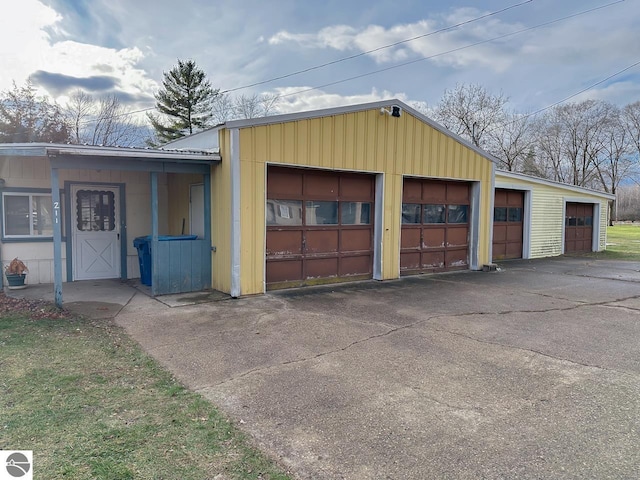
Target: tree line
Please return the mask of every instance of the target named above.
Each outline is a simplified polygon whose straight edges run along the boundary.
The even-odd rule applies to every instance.
[[[530,114],[508,110],[509,98],[501,93],[495,94],[480,85],[462,84],[445,91],[436,107],[422,111],[450,130],[490,153],[499,161],[499,168],[614,194],[638,181],[640,160],[640,100],[622,107],[600,100],[587,100],[571,103],[561,103],[543,111]],[[177,65],[163,75],[161,88],[155,94],[155,112],[147,114],[148,123],[129,114],[115,95],[96,98],[80,90],[74,92],[63,107],[44,97],[37,97],[33,85],[16,86],[0,94],[0,142],[64,142],[97,145],[139,146],[143,144],[158,146],[170,141],[232,119],[262,117],[278,112],[278,96],[268,94],[231,96],[212,86],[205,73],[193,60],[178,60]],[[612,205],[611,218],[615,220],[616,206]]]
[[[252,118],[270,115],[277,111],[277,95],[261,94],[232,96],[212,87],[204,72],[191,60],[179,61],[177,65],[163,75],[162,87],[155,94],[155,113],[147,113],[147,121],[131,114],[116,94],[96,96],[79,89],[71,93],[65,104],[60,105],[45,96],[38,96],[34,85],[29,80],[22,86],[16,85],[0,93],[0,143],[14,143],[47,142],[130,147],[135,146],[159,146],[172,140],[233,119]]]
[[[586,100],[579,102],[559,104],[533,115],[507,110],[508,98],[502,94],[492,94],[480,85],[458,85],[453,89],[447,90],[438,105],[429,113],[447,128],[497,157],[500,169],[528,174],[555,181],[617,194],[621,186],[625,188],[638,180],[640,161],[640,100],[622,107],[600,100]],[[616,206],[612,203],[610,219],[616,219]]]

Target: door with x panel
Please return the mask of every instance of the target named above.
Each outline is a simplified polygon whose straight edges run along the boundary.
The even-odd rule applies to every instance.
[[[120,235],[119,206],[119,188],[110,186],[74,185],[71,192],[72,196],[72,204],[73,266],[74,280],[84,280],[114,278],[120,277]]]

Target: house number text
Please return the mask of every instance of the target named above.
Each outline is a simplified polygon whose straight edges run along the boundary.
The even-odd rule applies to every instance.
[[[55,224],[58,224],[59,222],[59,211],[60,209],[59,202],[53,202],[54,216],[54,220]]]

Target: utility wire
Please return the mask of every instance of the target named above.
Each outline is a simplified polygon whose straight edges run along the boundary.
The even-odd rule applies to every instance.
[[[615,77],[635,67],[640,65],[640,60],[616,72],[597,82],[592,84],[577,92],[567,97],[552,104],[542,108],[533,112],[522,116],[521,118],[525,118],[536,115],[546,110],[550,109],[571,99]]]
[[[480,41],[467,45],[429,56],[416,59],[358,75],[317,86],[299,90],[289,93],[280,95],[275,98],[282,98],[339,84],[402,67],[410,65],[445,55],[499,40],[560,22],[606,8],[610,7],[616,4],[622,3],[626,0],[618,0],[613,2],[573,14],[529,27],[489,39]]]
[[[269,83],[302,74],[363,56],[422,38],[458,28],[465,25],[493,16],[532,2],[535,0],[527,0],[519,3],[514,4],[499,10],[482,15],[466,21],[407,39],[399,41],[356,54],[338,59],[318,65],[261,81],[221,91],[220,94],[225,94]],[[154,106],[117,115],[113,117],[119,117],[154,110]],[[89,120],[81,123],[86,124],[90,124],[95,122],[95,120]]]
[[[535,0],[526,0],[526,1],[508,6],[502,9],[459,23],[407,39],[385,45],[359,53],[300,70],[265,80],[225,90],[219,93],[224,94],[273,82],[274,81],[292,77],[298,75],[350,60],[376,52],[406,43],[447,31],[455,29],[460,27],[489,17],[494,16],[514,8],[533,2]]]
[[[417,63],[491,42],[543,27],[610,7],[625,1],[626,0],[617,0],[606,4],[563,17],[529,27],[493,38],[484,40],[429,56],[416,59],[369,72],[320,85],[280,95],[274,98],[283,98],[339,84]],[[284,78],[328,65],[360,56],[385,48],[413,40],[420,37],[414,37],[413,39],[409,39],[363,53],[341,59],[321,65],[273,79],[262,81],[248,86],[240,87],[222,92],[223,93],[230,92],[251,86],[258,85],[270,82],[280,78]],[[155,106],[120,114],[114,117],[119,117],[154,110]],[[514,8],[528,2],[524,2],[520,4],[515,4],[502,10],[485,15],[484,17],[512,8]],[[457,26],[453,26],[423,35],[424,36],[431,35]],[[89,124],[94,122],[92,119],[82,124]],[[463,23],[470,23],[478,19],[473,19]]]

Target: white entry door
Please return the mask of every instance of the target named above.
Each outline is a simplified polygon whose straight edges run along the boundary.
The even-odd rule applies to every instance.
[[[74,185],[71,190],[73,210],[72,211],[73,263],[74,280],[84,280],[114,278],[120,277],[120,245],[119,188],[110,186],[82,185]]]

